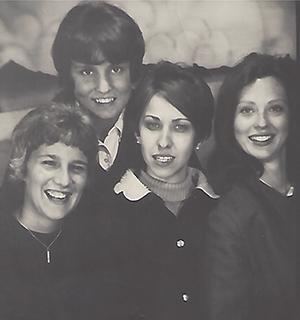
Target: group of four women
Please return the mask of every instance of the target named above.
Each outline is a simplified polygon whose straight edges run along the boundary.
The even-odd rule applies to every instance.
[[[298,242],[298,208],[299,144],[297,140],[298,110],[297,65],[291,58],[252,53],[230,71],[219,92],[214,120],[215,151],[209,159],[207,171],[201,167],[197,155],[203,141],[210,136],[214,111],[213,97],[197,66],[185,66],[164,61],[151,65],[141,65],[145,49],[141,31],[131,17],[117,7],[103,2],[84,2],[71,9],[61,23],[52,48],[52,55],[63,89],[53,104],[30,111],[16,126],[12,135],[12,154],[2,189],[0,235],[1,267],[0,312],[2,319],[149,319],[153,320],[194,319],[213,320],[280,319],[298,319],[297,302],[299,281],[297,272],[299,256]]]

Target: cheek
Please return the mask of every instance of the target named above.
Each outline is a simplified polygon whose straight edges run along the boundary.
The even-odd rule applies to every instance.
[[[233,127],[234,131],[234,135],[237,139],[237,137],[242,138],[242,135],[246,135],[245,136],[249,133],[248,132],[252,125],[252,123],[251,119],[247,119],[239,117],[237,117],[234,122]]]
[[[175,142],[178,153],[184,158],[189,158],[194,150],[195,144],[194,137],[193,135],[191,136],[181,136],[177,138]]]
[[[155,139],[155,133],[152,132],[142,127],[140,127],[139,140],[142,150],[146,150],[152,147],[154,143]]]
[[[130,76],[126,75],[126,76],[119,78],[118,78],[112,80],[113,84],[113,86],[119,90],[120,91],[126,94],[130,95],[133,87],[133,85],[131,81]]]
[[[79,192],[84,191],[82,190],[86,187],[88,180],[87,175],[83,176],[77,176],[73,177],[73,180],[76,187]]]
[[[84,94],[92,87],[92,83],[89,81],[85,81],[81,79],[76,79],[78,78],[74,79],[74,91],[75,95],[78,94]]]
[[[282,117],[284,118],[277,118],[273,119],[272,123],[274,127],[275,127],[283,133],[287,133],[288,131],[289,122],[287,117]]]

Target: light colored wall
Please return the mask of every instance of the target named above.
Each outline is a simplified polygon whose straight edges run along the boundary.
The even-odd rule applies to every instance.
[[[295,5],[293,1],[245,1],[241,0],[229,1],[225,0],[221,1],[159,0],[142,0],[136,1],[124,0],[122,1],[110,1],[126,10],[140,25],[146,40],[146,49],[145,62],[154,62],[162,58],[174,61],[194,62],[207,67],[217,67],[223,65],[232,65],[243,56],[252,51],[257,51],[266,53],[291,54],[295,59],[296,53],[296,30]],[[55,73],[50,55],[50,49],[60,21],[68,10],[79,1],[23,1],[0,1],[0,66],[11,59],[33,70],[39,70],[50,73]]]

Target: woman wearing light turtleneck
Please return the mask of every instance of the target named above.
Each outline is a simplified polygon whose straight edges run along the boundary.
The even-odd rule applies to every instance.
[[[124,115],[124,122],[136,132],[137,143],[141,146],[140,166],[129,168],[114,188],[116,198],[112,202],[120,230],[115,230],[124,245],[123,262],[131,272],[130,282],[134,286],[136,302],[141,316],[152,320],[201,319],[201,256],[203,233],[207,215],[219,197],[214,193],[201,169],[194,151],[210,133],[213,110],[213,100],[210,89],[197,74],[198,70],[194,67],[184,67],[167,62],[160,62],[151,69],[139,85]]]

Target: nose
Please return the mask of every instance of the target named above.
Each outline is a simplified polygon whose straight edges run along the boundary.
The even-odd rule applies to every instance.
[[[267,126],[268,120],[267,120],[265,112],[260,112],[262,113],[258,113],[256,121],[256,127],[261,128],[265,128]]]
[[[96,83],[95,83],[97,91],[104,94],[110,91],[111,88],[110,81],[109,77],[106,74],[102,73],[104,74],[99,74],[96,79]]]
[[[168,129],[164,129],[166,130],[162,130],[158,138],[158,147],[162,149],[169,148],[172,146],[172,138],[170,133]]]
[[[61,167],[61,168],[56,171],[54,179],[55,183],[60,186],[65,187],[69,185],[71,181],[71,176],[69,171],[68,168]]]

